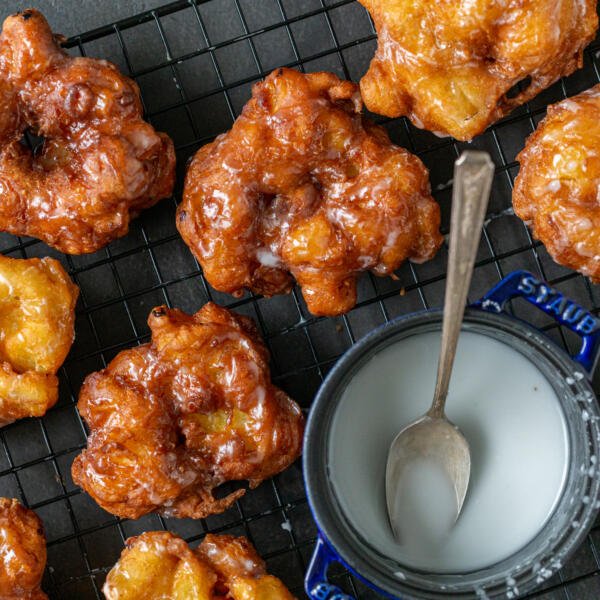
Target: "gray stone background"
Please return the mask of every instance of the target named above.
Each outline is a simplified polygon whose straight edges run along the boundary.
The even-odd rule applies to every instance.
[[[105,25],[109,21],[116,21],[159,6],[165,3],[159,0],[31,0],[2,0],[0,10],[0,18],[4,19],[9,14],[28,8],[36,8],[43,12],[52,25],[54,31],[62,33],[67,37]]]

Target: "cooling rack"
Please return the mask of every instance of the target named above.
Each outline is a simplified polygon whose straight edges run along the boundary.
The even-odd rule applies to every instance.
[[[116,22],[110,22],[110,3],[106,3],[107,25],[70,38],[65,45],[70,53],[110,59],[140,84],[148,120],[175,140],[178,162],[178,185],[172,199],[163,201],[133,223],[129,235],[92,255],[67,257],[32,239],[0,234],[0,252],[16,257],[53,256],[60,260],[81,289],[74,346],[61,372],[60,402],[42,419],[24,420],[0,430],[0,495],[16,497],[37,512],[44,521],[48,538],[48,565],[43,585],[52,599],[99,599],[105,575],[119,556],[126,538],[146,530],[169,529],[196,545],[207,532],[246,534],[267,562],[271,572],[281,578],[299,598],[305,597],[302,588],[303,574],[317,534],[306,502],[299,463],[249,493],[226,513],[201,520],[179,520],[150,515],[136,521],[118,520],[102,510],[70,480],[70,463],[85,444],[85,429],[75,407],[78,390],[85,375],[106,365],[122,349],[148,340],[147,315],[155,305],[166,304],[192,312],[210,299],[256,319],[271,350],[273,379],[307,410],[324,375],[340,355],[366,332],[399,314],[442,304],[447,249],[426,265],[403,265],[395,279],[364,276],[360,281],[357,308],[337,319],[312,318],[298,292],[268,300],[249,294],[238,300],[212,290],[176,231],[174,213],[179,200],[186,162],[199,147],[229,127],[250,95],[251,85],[281,64],[307,71],[326,70],[357,81],[366,69],[376,45],[374,30],[366,11],[354,0],[179,0]],[[595,42],[585,52],[585,68],[539,95],[469,144],[438,138],[411,126],[405,119],[382,120],[394,141],[417,154],[430,169],[434,194],[442,208],[444,233],[448,224],[452,163],[465,147],[485,149],[493,156],[497,169],[470,296],[472,301],[514,268],[527,268],[599,315],[600,287],[554,263],[511,210],[511,189],[518,168],[514,158],[550,104],[599,82],[600,41]],[[600,596],[600,526],[599,522],[570,562],[530,597],[542,600],[597,600]],[[514,312],[546,330],[558,342],[573,352],[576,340],[525,304],[514,304]],[[338,567],[331,580],[361,600],[380,597]]]

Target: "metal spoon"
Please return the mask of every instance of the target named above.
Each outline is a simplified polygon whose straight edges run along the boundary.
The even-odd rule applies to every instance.
[[[466,495],[470,473],[470,454],[468,442],[456,426],[445,417],[444,408],[459,336],[464,315],[464,310],[494,173],[494,165],[488,153],[477,151],[465,151],[455,163],[454,174],[449,252],[441,344],[436,385],[432,405],[426,414],[403,429],[394,439],[389,450],[386,469],[386,497],[389,520],[395,537],[399,540],[400,525],[394,511],[402,470],[415,459],[424,458],[435,462],[442,467],[449,477],[456,492],[456,520],[459,516]]]

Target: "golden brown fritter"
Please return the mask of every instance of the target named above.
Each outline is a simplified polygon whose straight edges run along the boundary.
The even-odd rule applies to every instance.
[[[25,508],[16,499],[0,498],[0,599],[5,600],[47,600],[47,595],[42,591],[40,586],[46,562],[46,542],[42,523],[34,512]]]
[[[78,254],[93,252],[127,233],[130,219],[171,193],[174,181],[175,156],[172,141],[142,120],[142,110],[137,84],[119,72],[115,66],[103,60],[68,56],[60,47],[44,17],[36,10],[28,10],[6,18],[0,38],[0,229],[14,234],[36,237],[65,253]],[[34,155],[19,141],[27,128],[45,139],[42,149]]]
[[[319,316],[345,313],[355,305],[357,273],[369,270],[380,276],[392,274],[407,258],[419,263],[432,258],[441,244],[439,207],[431,197],[427,171],[418,158],[391,143],[385,131],[362,117],[358,86],[328,73],[303,74],[289,69],[279,69],[253,88],[253,95],[231,130],[197,152],[187,173],[183,201],[178,210],[177,223],[181,235],[199,261],[210,284],[219,290],[240,296],[245,288],[268,296],[289,291],[294,283],[290,274],[298,281],[310,312]]]
[[[251,320],[209,302],[193,316],[163,307],[154,308],[148,321],[152,334],[152,343],[121,352],[104,370],[87,376],[80,394],[78,408],[91,430],[87,448],[73,463],[73,479],[106,510],[122,517],[137,518],[152,511],[172,516],[199,518],[225,510],[244,493],[243,488],[218,499],[213,496],[214,489],[226,482],[248,480],[251,488],[289,466],[300,454],[304,421],[300,409],[286,394],[271,383],[268,364],[268,352]]]
[[[515,213],[531,226],[534,236],[542,241],[555,261],[591,277],[593,281],[600,282],[600,84],[575,97],[550,106],[546,117],[528,139],[524,150],[516,157],[520,163],[520,171],[515,183],[513,202]]]
[[[0,255],[0,427],[17,419],[30,416],[41,416],[56,403],[58,396],[58,380],[56,373],[66,358],[74,338],[75,305],[78,297],[78,289],[72,282],[59,262],[50,258],[15,259]]]
[[[368,110],[391,117],[408,116],[415,125],[442,135],[450,135],[460,140],[470,140],[489,125],[532,98],[559,78],[568,75],[582,66],[584,48],[593,40],[598,24],[596,0],[359,0],[371,14],[378,32],[378,49],[368,71],[361,81],[361,90]],[[520,91],[515,94],[508,92],[521,81]]]
[[[168,532],[148,532],[128,540],[118,562],[109,573],[103,591],[108,600],[157,600],[167,598],[171,600],[295,600],[279,579],[266,573],[266,565],[246,538],[226,535],[207,535],[199,547],[193,551],[184,540]]]

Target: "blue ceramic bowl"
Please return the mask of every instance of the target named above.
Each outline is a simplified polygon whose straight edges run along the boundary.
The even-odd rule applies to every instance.
[[[510,557],[486,568],[464,573],[427,573],[410,568],[378,552],[364,541],[344,515],[333,491],[326,458],[330,428],[344,389],[356,371],[378,352],[402,337],[441,329],[442,314],[440,310],[424,311],[399,318],[373,331],[350,349],[332,369],[319,391],[311,409],[305,436],[303,466],[309,503],[319,530],[319,538],[305,581],[307,595],[314,600],[353,600],[327,581],[327,569],[332,562],[339,562],[377,592],[392,598],[419,599],[514,598],[542,583],[560,568],[585,537],[593,524],[600,507],[600,479],[596,461],[600,453],[600,415],[590,380],[600,345],[600,320],[583,308],[529,273],[518,270],[508,276],[476,303],[466,310],[463,330],[486,335],[510,345],[531,360],[541,371],[555,390],[563,411],[568,435],[569,453],[566,481],[554,510],[536,537]],[[582,338],[581,351],[572,358],[538,329],[503,312],[506,302],[521,296]],[[585,377],[573,378],[573,373],[584,370]]]

